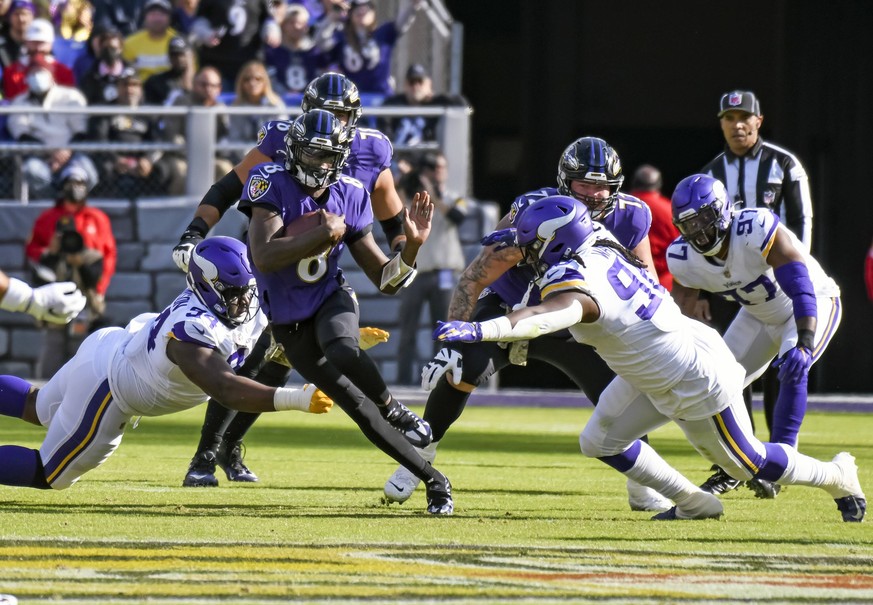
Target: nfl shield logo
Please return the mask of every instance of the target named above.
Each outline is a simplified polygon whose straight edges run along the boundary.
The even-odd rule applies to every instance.
[[[742,104],[742,94],[736,93],[732,93],[729,97],[728,104],[733,107],[738,106]]]

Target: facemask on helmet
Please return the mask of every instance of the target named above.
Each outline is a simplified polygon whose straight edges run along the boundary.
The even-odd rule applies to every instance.
[[[81,202],[86,199],[88,192],[88,186],[85,182],[73,179],[67,179],[63,184],[62,191],[64,198],[74,202]]]
[[[718,180],[707,175],[696,174],[685,178],[677,185],[671,200],[673,222],[683,237],[693,249],[702,254],[712,256],[718,253],[731,225],[732,217],[732,209],[727,200],[727,195],[724,185]]]
[[[247,255],[246,245],[231,237],[218,236],[205,239],[197,245],[191,255],[187,277],[188,286],[198,298],[217,318],[230,327],[238,326],[252,319],[258,311],[257,289],[255,279]]]
[[[543,198],[524,208],[516,218],[516,242],[523,255],[523,264],[532,266],[537,275],[541,276],[552,266],[560,262],[574,257],[593,245],[596,239],[590,215],[584,204],[573,198],[561,195]]]
[[[575,141],[565,149],[559,162],[557,179],[560,193],[578,200],[585,204],[593,220],[602,221],[614,210],[617,194],[624,180],[620,159],[616,151],[602,139],[594,137],[584,137]],[[578,181],[608,187],[609,192],[607,197],[603,199],[573,192],[571,181]]]
[[[302,112],[307,112],[313,109],[320,109],[328,111],[336,115],[345,114],[347,120],[345,126],[348,131],[348,139],[353,139],[355,135],[357,122],[362,114],[362,107],[359,93],[357,87],[352,81],[342,74],[334,72],[328,72],[312,80],[305,88],[301,105]]]
[[[314,109],[297,117],[285,137],[285,142],[287,155],[286,168],[293,178],[306,187],[318,189],[329,186],[337,181],[349,155],[350,138],[347,131],[333,114],[325,110]]]

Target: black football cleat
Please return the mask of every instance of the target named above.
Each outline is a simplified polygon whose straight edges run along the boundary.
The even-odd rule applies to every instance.
[[[716,472],[700,485],[700,489],[714,495],[721,495],[735,489],[740,485],[741,481],[733,478],[729,475],[721,468],[714,464],[711,469]]]
[[[243,463],[244,447],[240,442],[227,450],[227,444],[223,444],[219,451],[217,459],[217,464],[224,470],[228,480],[238,482],[258,482],[258,477]]]
[[[432,442],[432,433],[430,425],[401,403],[392,397],[391,403],[378,407],[383,417],[394,429],[403,434],[409,443],[418,448],[424,448]]]
[[[431,479],[426,483],[427,512],[434,515],[452,515],[454,510],[451,485],[447,477],[439,473],[437,477]]]
[[[756,498],[765,499],[775,499],[781,490],[781,486],[774,482],[759,478],[754,478],[746,482],[747,487],[754,492]]]
[[[213,451],[207,450],[196,453],[190,464],[188,471],[183,481],[182,487],[214,487],[218,486],[218,481],[215,476],[216,462],[216,457]]]

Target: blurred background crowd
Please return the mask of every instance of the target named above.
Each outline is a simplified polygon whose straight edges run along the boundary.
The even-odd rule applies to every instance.
[[[810,247],[842,287],[846,318],[867,335],[873,329],[862,273],[873,227],[861,200],[873,127],[867,105],[873,83],[873,6],[860,0],[838,0],[827,7],[811,0],[771,0],[723,8],[684,0],[654,5],[635,3],[403,0],[0,0],[0,186],[3,269],[29,275],[45,251],[22,246],[43,211],[65,204],[93,206],[93,231],[82,234],[88,248],[101,251],[100,278],[89,282],[94,302],[87,325],[121,321],[135,312],[160,308],[180,283],[167,254],[199,197],[253,145],[261,122],[298,114],[302,90],[314,76],[331,69],[347,74],[361,89],[365,126],[382,130],[395,144],[393,172],[400,195],[441,178],[448,206],[466,199],[467,217],[457,228],[464,260],[475,252],[478,239],[519,193],[553,183],[557,157],[570,140],[587,135],[602,136],[621,154],[629,189],[656,208],[683,176],[698,171],[725,147],[716,116],[720,94],[731,89],[754,90],[766,110],[762,134],[797,154],[809,176],[813,213]],[[410,314],[419,313],[420,329],[412,346],[417,352],[408,368],[396,341],[381,352],[386,378],[415,381],[415,364],[430,355],[428,308],[406,304],[402,323],[399,302],[373,298],[369,321],[394,328],[415,323]],[[871,391],[872,349],[857,346],[844,334],[814,372],[810,390]],[[0,364],[26,361],[35,369],[40,351],[15,335],[30,328],[0,316]],[[565,376],[534,364],[500,377],[501,384],[571,386]],[[207,130],[196,119],[198,108],[211,108]],[[97,236],[102,211],[109,226]],[[463,110],[455,122],[451,109]]]

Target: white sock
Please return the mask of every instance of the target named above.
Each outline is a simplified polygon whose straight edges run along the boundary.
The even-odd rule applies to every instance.
[[[830,492],[830,488],[838,488],[842,482],[842,474],[838,466],[832,462],[826,462],[801,454],[791,447],[784,444],[773,444],[780,446],[785,452],[787,456],[786,470],[776,482],[785,485],[799,485],[820,487]]]
[[[645,442],[641,442],[641,448],[637,459],[633,467],[624,473],[630,479],[640,484],[655,490],[664,496],[679,504],[690,496],[700,492],[699,488],[670,465],[662,458]]]

